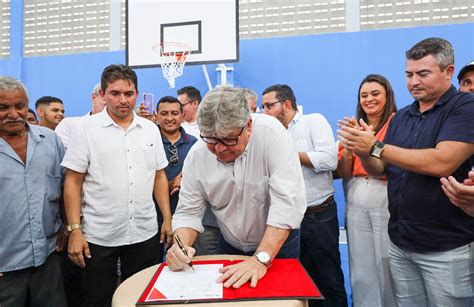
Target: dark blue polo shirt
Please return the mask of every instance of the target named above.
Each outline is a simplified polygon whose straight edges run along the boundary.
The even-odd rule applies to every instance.
[[[184,129],[180,126],[181,138],[174,144],[178,150],[178,163],[174,166],[170,164],[165,168],[165,172],[167,177],[169,181],[176,177],[182,170],[183,166],[183,162],[192,146],[197,142],[197,139],[193,136],[186,133]],[[171,151],[168,149],[171,144],[162,133],[161,137],[162,137],[163,146],[166,156],[169,162],[172,155]],[[170,195],[170,202],[171,212],[173,215],[176,209],[179,197],[179,193],[175,193],[172,195]],[[159,225],[162,225],[163,219],[160,210],[157,209]]]
[[[389,224],[389,235],[392,242],[401,249],[417,252],[429,252],[444,251],[459,247],[474,241],[474,219],[452,204],[442,190],[439,178],[408,171],[388,163],[386,169],[388,180],[388,193],[390,217]],[[459,92],[452,86],[430,110],[420,113],[418,101],[402,109],[395,114],[389,126],[384,142],[407,149],[415,149],[434,148],[439,141],[456,141],[474,143],[474,94]],[[472,159],[467,159],[452,175],[459,181],[464,181],[472,167]]]

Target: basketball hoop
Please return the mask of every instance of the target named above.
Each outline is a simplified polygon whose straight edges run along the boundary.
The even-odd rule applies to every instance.
[[[182,75],[185,63],[189,54],[191,53],[191,47],[187,45],[179,43],[167,42],[162,43],[157,43],[152,46],[154,52],[159,53],[161,60],[161,66],[164,78],[168,81],[170,88],[175,88],[175,79]]]

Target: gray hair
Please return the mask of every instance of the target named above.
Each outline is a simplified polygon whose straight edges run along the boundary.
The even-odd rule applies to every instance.
[[[28,92],[24,84],[20,81],[12,77],[4,76],[0,78],[0,90],[11,92],[18,91],[22,91],[27,99],[27,103],[29,101]]]
[[[441,71],[444,71],[445,68],[450,65],[454,65],[454,51],[452,46],[447,40],[440,38],[433,37],[435,38],[428,38],[421,41],[414,45],[410,50],[406,51],[406,60],[418,60],[428,55],[432,55],[436,60]]]
[[[216,134],[219,135],[225,135],[231,132],[233,129],[245,127],[250,117],[249,109],[243,89],[226,86],[221,86],[210,91],[205,95],[198,109],[197,116],[197,122],[200,129],[203,134],[210,135]]]
[[[243,90],[246,100],[250,100],[249,99],[257,101],[258,99],[256,92],[253,91],[253,90],[246,88],[241,89]]]
[[[93,89],[92,94],[97,96],[99,95],[99,91],[101,87],[101,83],[97,83]]]

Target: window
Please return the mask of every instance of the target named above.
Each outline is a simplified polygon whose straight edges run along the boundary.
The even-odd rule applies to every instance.
[[[34,56],[78,53],[87,52],[104,51],[109,50],[110,38],[110,1],[96,1],[86,0],[82,1],[68,0],[53,0],[49,1],[31,0],[24,0],[24,56]]]
[[[317,1],[313,0],[285,1],[263,0],[239,0],[239,35],[241,39],[252,38],[258,38],[282,36],[301,35],[335,32],[343,32],[346,30],[345,17],[345,0],[321,0]]]
[[[396,1],[388,0],[360,0],[360,29],[363,30],[387,28],[395,28],[421,26],[425,25],[446,24],[469,22],[474,22],[474,0],[414,0],[406,1],[400,0]]]
[[[10,0],[0,0],[0,55],[0,59],[8,58],[10,49]]]

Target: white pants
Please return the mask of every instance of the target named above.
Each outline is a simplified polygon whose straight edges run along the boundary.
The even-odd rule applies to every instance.
[[[406,251],[399,248],[391,242],[389,248],[390,256],[390,263],[398,305],[402,307],[426,307],[430,306],[469,307],[474,306],[474,243],[466,245],[445,252],[418,253]]]
[[[388,246],[389,242],[388,231],[388,222],[389,218],[387,190],[387,182],[367,177],[353,177],[346,184],[347,192],[346,223],[348,242],[350,272],[353,306],[382,306],[386,307],[395,306],[394,294],[390,272]]]

